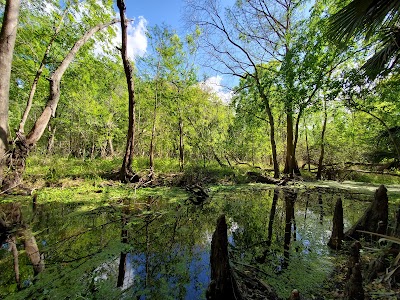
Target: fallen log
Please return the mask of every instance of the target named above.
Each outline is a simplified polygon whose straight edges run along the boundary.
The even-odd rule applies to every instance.
[[[253,172],[249,171],[248,173],[247,171],[247,176],[253,181],[260,183],[273,184],[278,184],[282,181],[280,179],[276,179],[268,176],[265,176],[257,172]]]

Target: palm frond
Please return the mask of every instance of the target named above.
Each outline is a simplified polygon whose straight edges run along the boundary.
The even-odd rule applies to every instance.
[[[328,35],[330,39],[336,42],[348,42],[351,37],[357,34],[365,32],[368,38],[384,26],[390,26],[394,24],[398,21],[400,12],[400,0],[353,0],[353,1],[333,15],[329,18]]]
[[[390,28],[382,31],[381,42],[379,46],[380,50],[373,55],[363,66],[363,68],[368,76],[373,79],[384,70],[389,71],[400,58],[400,28]]]

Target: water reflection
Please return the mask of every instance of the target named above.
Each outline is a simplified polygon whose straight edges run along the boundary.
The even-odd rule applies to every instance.
[[[21,206],[19,203],[8,203],[1,206],[0,221],[0,245],[3,250],[7,249],[12,254],[13,260],[13,267],[15,282],[17,289],[21,290],[23,286],[20,277],[20,254],[18,248],[23,246],[25,254],[28,259],[33,272],[34,277],[44,270],[45,266],[44,255],[40,253],[36,240],[29,223],[25,222],[22,217]]]
[[[34,298],[57,298],[95,297],[103,299],[124,298],[155,299],[204,299],[209,280],[209,256],[211,237],[217,217],[222,214],[227,215],[232,262],[256,265],[263,271],[264,280],[273,285],[280,281],[281,293],[286,296],[292,288],[290,281],[310,280],[298,271],[315,273],[316,265],[320,268],[322,260],[331,255],[325,244],[329,238],[334,205],[333,197],[327,193],[313,190],[269,189],[258,187],[244,187],[240,189],[222,189],[201,207],[181,199],[177,201],[156,197],[109,200],[94,207],[83,201],[63,203],[49,202],[39,196],[33,204],[22,203],[19,209],[27,222],[21,227],[21,221],[8,221],[13,218],[18,219],[14,211],[4,204],[0,206],[0,231],[1,235],[0,266],[0,298],[10,296],[15,299]],[[353,224],[367,203],[351,201],[352,209],[346,211],[349,201],[344,200],[346,224]],[[36,279],[28,288],[23,288],[23,282],[33,282]],[[46,268],[43,272],[44,262],[42,252],[46,259]],[[19,267],[16,271],[14,261],[18,261]],[[327,275],[327,270],[320,270],[323,274]],[[22,253],[23,248],[28,255]],[[313,283],[309,282],[310,289]]]

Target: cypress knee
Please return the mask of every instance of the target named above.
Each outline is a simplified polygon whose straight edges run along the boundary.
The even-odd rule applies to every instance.
[[[350,250],[350,255],[348,265],[348,270],[346,278],[347,282],[345,288],[345,299],[352,300],[364,300],[364,292],[362,284],[362,279],[360,259],[360,253],[361,245],[359,241],[353,243]]]
[[[375,191],[375,196],[373,201],[364,214],[354,226],[349,230],[345,234],[345,238],[350,239],[358,239],[361,237],[361,233],[357,231],[359,230],[377,233],[385,233],[387,228],[388,220],[388,199],[386,186],[382,185]]]
[[[336,203],[335,208],[333,220],[333,225],[332,234],[328,244],[329,247],[336,250],[340,250],[344,234],[343,233],[344,226],[343,223],[343,211],[342,200],[338,199]]]

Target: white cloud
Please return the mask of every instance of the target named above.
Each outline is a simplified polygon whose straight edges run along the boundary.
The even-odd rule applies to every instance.
[[[207,90],[216,94],[224,103],[229,103],[231,100],[234,92],[230,91],[226,92],[224,88],[221,84],[223,79],[222,76],[216,75],[218,76],[214,76],[210,77],[203,82],[202,81],[201,86]]]
[[[61,12],[59,8],[54,5],[55,4],[50,3],[46,2],[48,3],[45,3],[44,10],[48,15],[50,15],[54,12],[58,12],[56,13],[61,14]]]
[[[143,16],[139,16],[138,21],[136,25],[131,23],[128,26],[128,54],[131,59],[135,59],[137,57],[141,57],[145,55],[147,48],[148,43],[146,34],[147,30],[147,20]]]
[[[147,20],[143,16],[139,16],[137,20],[128,23],[127,32],[127,37],[128,47],[127,51],[130,59],[134,60],[138,57],[142,57],[146,54],[147,50],[148,42],[146,34],[147,32]],[[119,49],[121,46],[121,35],[122,37],[121,27],[120,23],[113,25],[116,35],[111,42],[107,42],[96,40],[94,52],[95,54],[100,56],[105,55],[117,46]]]
[[[140,16],[137,23],[136,21],[128,23],[127,32],[127,37],[128,47],[127,51],[130,59],[134,60],[138,57],[142,57],[146,54],[148,42],[146,34],[147,30],[147,20],[142,16]],[[120,25],[118,22],[114,27],[116,35],[110,43],[105,43],[100,41],[96,41],[97,45],[95,47],[95,54],[100,55],[106,55],[104,49],[109,49],[117,47],[121,48],[121,36],[122,34]]]

